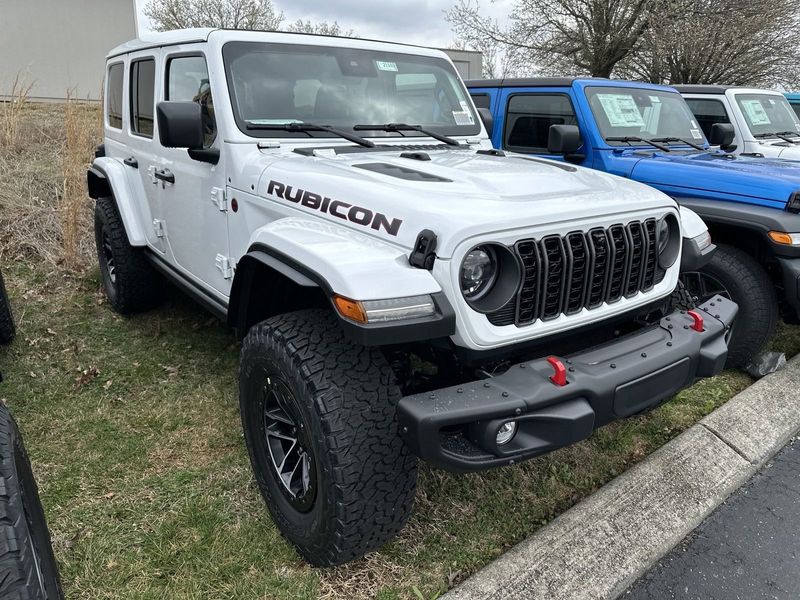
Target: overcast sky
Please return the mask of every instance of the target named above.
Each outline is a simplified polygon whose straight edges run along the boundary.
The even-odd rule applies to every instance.
[[[273,0],[274,5],[284,11],[289,22],[300,18],[315,21],[337,21],[346,29],[354,29],[359,37],[403,42],[438,47],[450,47],[453,39],[449,24],[444,19],[444,12],[454,4],[456,0]],[[491,14],[502,22],[506,19],[513,0],[481,0],[485,14]],[[140,32],[149,29],[149,24],[141,14],[141,9],[148,0],[136,0],[140,9]]]

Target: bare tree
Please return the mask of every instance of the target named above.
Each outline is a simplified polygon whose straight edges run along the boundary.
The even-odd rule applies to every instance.
[[[197,27],[215,27],[233,29],[264,30],[278,30],[285,19],[283,13],[275,9],[271,0],[150,0],[144,8],[144,13],[150,20],[154,28],[159,31]]]
[[[793,0],[772,0],[768,3],[754,3],[749,0],[728,0],[723,4],[710,0],[663,0],[653,6],[651,25],[642,38],[641,51],[628,57],[620,70],[620,75],[639,78],[658,83],[713,83],[767,86],[796,84],[800,75],[800,20]]]
[[[309,20],[299,19],[288,26],[287,31],[299,33],[306,33],[331,36],[350,37],[357,37],[354,29],[343,29],[336,20],[333,23],[321,22],[316,23]]]
[[[651,0],[517,0],[511,15],[511,25],[503,29],[481,14],[479,0],[459,0],[457,4],[445,14],[457,35],[480,37],[509,49],[514,49],[521,60],[538,65],[542,72],[551,73],[587,74],[600,77],[609,77],[618,63],[637,50],[642,35],[648,26],[648,7]]]
[[[526,75],[531,76],[539,69],[528,60],[530,54],[517,46],[505,43],[498,43],[497,38],[501,31],[497,21],[476,13],[475,18],[468,23],[462,22],[453,22],[453,31],[455,35],[454,47],[458,49],[471,50],[481,52],[483,59],[483,71],[482,76],[489,79]],[[477,21],[481,21],[479,27],[474,27]],[[486,32],[494,32],[492,35]]]

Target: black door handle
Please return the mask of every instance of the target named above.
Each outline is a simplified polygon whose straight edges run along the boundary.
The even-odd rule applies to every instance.
[[[124,161],[123,161],[125,165],[135,169],[138,169],[138,162],[136,158],[135,157],[131,157],[124,159]]]
[[[156,179],[158,179],[164,182],[174,184],[175,182],[175,176],[170,170],[166,169],[157,169],[154,174]]]

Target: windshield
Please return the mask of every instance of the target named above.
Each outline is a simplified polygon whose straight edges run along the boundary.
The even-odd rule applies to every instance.
[[[655,90],[612,87],[588,87],[586,93],[590,106],[603,138],[630,138],[634,137],[661,140],[671,138],[676,141],[682,139],[700,145],[705,144],[706,140],[694,117],[683,98],[677,93]],[[611,141],[611,145],[647,145],[640,142]]]
[[[797,135],[800,131],[800,122],[785,97],[776,95],[762,94],[736,94],[736,101],[752,134],[757,137],[775,137],[776,133]]]
[[[394,123],[417,125],[443,135],[474,135],[480,133],[480,125],[466,91],[452,65],[444,59],[388,52],[342,48],[276,44],[257,42],[231,42],[224,46],[223,52],[234,113],[240,129],[250,135],[264,137],[331,136],[330,132],[321,131],[277,130],[263,127],[293,123],[312,123],[352,131],[355,125],[380,125]],[[419,136],[417,131],[359,131],[363,137],[388,136]]]

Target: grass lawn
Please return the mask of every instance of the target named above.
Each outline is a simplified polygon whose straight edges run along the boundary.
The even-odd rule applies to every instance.
[[[233,335],[179,293],[171,293],[162,309],[136,318],[125,319],[112,313],[100,290],[99,276],[84,248],[81,268],[65,270],[42,249],[26,243],[11,229],[0,229],[2,265],[20,329],[16,343],[0,353],[0,395],[19,420],[38,480],[68,598],[381,598],[434,598],[716,408],[752,382],[747,375],[734,371],[699,383],[654,412],[603,428],[587,442],[517,466],[479,475],[455,476],[422,465],[415,513],[400,537],[381,551],[349,565],[328,571],[309,568],[278,534],[253,483],[239,423],[236,377],[238,349]],[[10,211],[38,185],[58,196],[58,172],[38,172],[26,165],[44,165],[44,145],[0,149],[0,211]],[[38,138],[58,144],[58,107],[31,107],[28,115],[37,117]],[[774,346],[790,355],[800,351],[799,328],[783,326]],[[41,126],[43,110],[52,126]],[[27,168],[31,177],[14,176]]]

